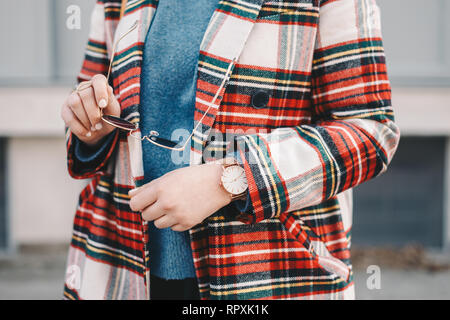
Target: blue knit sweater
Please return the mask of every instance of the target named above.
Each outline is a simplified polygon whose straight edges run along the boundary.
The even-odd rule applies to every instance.
[[[158,6],[147,36],[145,44],[141,80],[140,127],[143,134],[147,134],[152,130],[158,130],[160,137],[176,140],[179,136],[184,141],[188,136],[193,127],[197,73],[197,66],[200,44],[211,16],[219,0],[198,0],[194,1],[176,0],[159,0]],[[181,279],[189,277],[195,277],[195,271],[193,263],[188,232],[175,232],[170,229],[157,229],[153,223],[149,223],[150,255],[150,269],[153,274],[165,279]],[[144,140],[143,147],[144,183],[148,182],[178,168],[189,165],[189,146],[182,152],[171,151],[154,145]]]

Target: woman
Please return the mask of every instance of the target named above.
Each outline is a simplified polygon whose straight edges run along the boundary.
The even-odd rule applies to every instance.
[[[378,8],[374,0],[205,0],[193,2],[160,0],[98,1],[94,9],[90,38],[78,88],[69,96],[62,109],[62,116],[67,126],[68,167],[72,177],[92,180],[81,193],[68,260],[68,271],[64,294],[66,299],[284,299],[293,298],[342,299],[355,297],[350,259],[351,188],[384,172],[398,146],[399,132],[395,125],[381,36]],[[120,7],[126,8],[120,19]],[[107,72],[111,59],[112,73]]]

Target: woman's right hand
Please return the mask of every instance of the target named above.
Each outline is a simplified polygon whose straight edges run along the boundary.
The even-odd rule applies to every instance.
[[[91,80],[91,86],[76,92],[72,92],[66,100],[62,107],[61,116],[68,128],[82,141],[90,146],[96,145],[100,140],[116,128],[108,124],[101,119],[99,108],[102,108],[103,114],[116,116],[120,116],[120,105],[113,93],[112,87],[108,85],[106,77],[98,73]]]

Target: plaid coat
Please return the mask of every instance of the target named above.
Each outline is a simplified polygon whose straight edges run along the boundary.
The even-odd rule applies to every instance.
[[[379,10],[374,0],[221,0],[212,16],[200,46],[194,122],[200,121],[230,67],[231,74],[196,131],[191,144],[191,165],[200,164],[229,151],[232,146],[242,160],[247,176],[253,209],[248,212],[240,212],[231,204],[189,231],[201,299],[341,299],[355,297],[350,252],[352,213],[351,188],[384,172],[393,156],[399,140],[399,130],[395,125],[380,29]],[[67,130],[68,169],[73,178],[92,179],[80,195],[68,259],[64,297],[68,299],[149,299],[149,260],[147,228],[139,213],[129,209],[128,191],[141,184],[143,173],[141,142],[117,132],[113,145],[100,165],[92,171],[82,171],[74,156],[71,131]],[[120,42],[113,62],[112,84],[122,109],[122,116],[138,124],[141,63],[145,36],[158,5],[158,0],[128,0],[124,16],[119,23],[120,0],[98,0],[92,16],[92,27],[85,60],[78,80],[86,80],[98,73],[106,73],[114,38],[124,34],[136,20],[140,25]],[[237,132],[235,143],[215,138],[218,133]],[[256,105],[251,103],[257,93],[268,99]]]

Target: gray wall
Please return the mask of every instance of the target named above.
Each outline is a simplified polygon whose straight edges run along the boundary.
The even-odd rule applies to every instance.
[[[5,165],[6,157],[6,146],[5,139],[0,138],[0,253],[2,248],[6,248],[9,244],[8,242],[9,238],[9,234],[7,226],[8,224],[6,210],[7,209],[6,204],[6,188],[7,184],[6,177]]]
[[[74,82],[75,76],[80,68],[84,49],[88,33],[91,13],[95,0],[14,0],[14,1],[0,1],[0,39],[2,46],[0,53],[0,85],[8,86],[27,85],[69,84]],[[69,16],[66,12],[68,5],[78,5],[81,9],[81,29],[69,30],[66,26],[66,21]]]
[[[407,85],[430,86],[450,85],[450,0],[376,0],[381,9],[383,35],[386,53],[388,58],[388,69],[392,82],[396,85]]]
[[[15,1],[0,1],[0,38],[2,45],[0,64],[0,85],[7,85],[73,83],[75,74],[79,71],[83,51],[88,31],[90,14],[95,0],[13,0]],[[383,32],[391,79],[395,85],[414,85],[425,86],[450,84],[450,18],[450,4],[448,0],[427,0],[425,5],[424,0],[378,0],[382,13]],[[67,7],[73,4],[80,6],[82,19],[81,30],[70,30],[66,29]]]
[[[366,182],[354,188],[354,207],[352,241],[359,245],[391,245],[400,246],[410,243],[414,243],[432,247],[442,247],[444,239],[443,231],[444,203],[444,170],[446,137],[402,137],[397,151],[386,173],[372,180]]]

